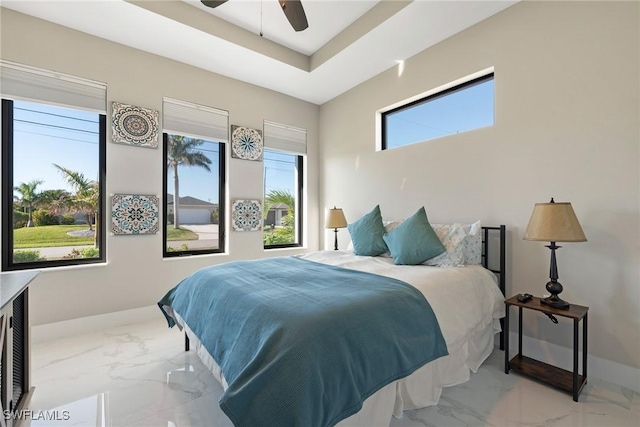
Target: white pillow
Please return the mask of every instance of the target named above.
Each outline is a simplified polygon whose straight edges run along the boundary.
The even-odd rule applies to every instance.
[[[480,220],[474,223],[469,225],[468,233],[463,246],[465,262],[466,265],[478,265],[482,264],[482,229]]]
[[[451,267],[469,265],[481,264],[482,239],[481,230],[481,222],[478,221],[472,224],[455,223],[450,225],[448,224],[431,224],[434,230],[447,250],[446,252],[425,262],[424,264],[442,267]]]
[[[462,224],[455,224],[451,225],[441,224],[431,224],[438,237],[446,249],[446,252],[424,262],[424,265],[443,267],[456,267],[465,265],[464,248],[464,242],[467,236],[466,227]]]

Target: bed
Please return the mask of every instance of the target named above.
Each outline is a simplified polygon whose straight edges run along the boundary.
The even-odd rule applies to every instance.
[[[494,336],[499,333],[502,350],[501,320],[504,316],[505,266],[505,227],[482,227],[482,264],[448,268],[395,265],[392,258],[381,256],[357,256],[351,251],[321,251],[298,256],[228,263],[200,270],[172,289],[158,304],[170,324],[185,329],[185,350],[192,348],[224,388],[220,406],[236,426],[282,425],[319,426],[388,426],[392,416],[401,417],[403,411],[437,404],[442,388],[466,382],[494,349]],[[202,289],[224,280],[235,283],[216,286],[215,296],[205,296]],[[332,310],[326,321],[312,307],[329,305]],[[298,277],[311,291],[300,292],[290,277]],[[274,304],[284,314],[283,321],[271,319]],[[275,296],[269,292],[283,282],[288,284]],[[248,295],[235,293],[236,281],[239,288],[248,289]],[[335,285],[323,286],[335,274]],[[300,313],[310,313],[308,319],[300,317]]]

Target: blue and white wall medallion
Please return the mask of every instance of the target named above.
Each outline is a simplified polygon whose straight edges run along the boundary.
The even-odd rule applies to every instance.
[[[111,212],[112,222],[111,230],[114,234],[119,235],[154,234],[158,232],[159,226],[159,197],[152,195],[136,195],[116,194],[112,196],[112,208]]]
[[[130,105],[113,102],[112,121],[112,138],[113,142],[143,147],[150,148],[158,148],[158,131],[159,127],[158,122],[158,111]]]
[[[258,161],[262,161],[263,155],[263,148],[262,131],[254,129],[232,125],[231,128],[231,135],[232,157],[240,159]]]
[[[261,231],[263,221],[262,202],[259,200],[232,200],[232,216],[231,220],[232,224],[232,229],[235,231]]]

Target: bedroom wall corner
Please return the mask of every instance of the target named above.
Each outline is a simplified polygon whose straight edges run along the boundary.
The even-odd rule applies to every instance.
[[[227,254],[162,259],[162,234],[131,236],[107,236],[107,264],[47,269],[31,285],[31,323],[35,326],[149,306],[155,304],[168,290],[193,271],[209,265],[239,259],[249,259],[301,253],[317,250],[319,244],[318,173],[318,106],[289,96],[112,42],[3,8],[1,12],[0,54],[3,59],[107,83],[107,105],[117,101],[162,111],[163,96],[229,111],[230,123],[260,129],[265,119],[307,129],[307,146],[304,248],[264,251],[261,232],[243,233],[231,232],[227,223]],[[153,194],[162,195],[163,149],[152,150],[111,143],[110,126],[107,135],[107,172],[106,193]],[[232,159],[227,149],[227,202],[234,198],[263,198],[263,163]],[[106,225],[110,226],[110,216],[107,208]],[[158,309],[158,321],[165,322]]]
[[[607,379],[607,370],[623,365],[636,372],[640,367],[640,264],[640,45],[640,5],[636,2],[521,2],[406,60],[401,76],[396,66],[320,106],[320,206],[337,205],[343,208],[348,221],[354,221],[379,203],[385,221],[409,216],[424,205],[432,222],[470,222],[481,219],[484,225],[506,224],[509,231],[508,264],[510,268],[507,286],[510,295],[527,292],[542,296],[549,271],[549,251],[542,242],[523,241],[524,232],[535,202],[547,202],[550,197],[571,202],[587,236],[587,243],[566,243],[557,253],[564,299],[590,308],[589,352],[593,356],[613,363],[600,365],[598,376]],[[376,151],[376,111],[491,66],[495,71],[495,125],[395,149]],[[552,326],[545,316],[525,316],[524,335],[565,348],[571,345],[571,322]],[[327,249],[332,245],[333,234],[326,231],[320,244]],[[339,232],[341,248],[349,243],[347,230]]]

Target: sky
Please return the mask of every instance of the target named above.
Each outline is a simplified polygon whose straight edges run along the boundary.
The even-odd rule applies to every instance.
[[[14,186],[37,179],[44,182],[37,187],[38,191],[53,189],[64,189],[72,191],[61,174],[53,165],[54,163],[85,175],[89,179],[97,179],[98,169],[98,159],[99,115],[94,113],[20,101],[14,101]],[[189,196],[213,203],[218,203],[218,142],[205,141],[199,148],[211,161],[211,173],[200,167],[179,166],[178,172],[180,179],[180,197]],[[266,192],[274,189],[285,190],[294,195],[295,177],[295,155],[264,150],[264,175],[266,179],[264,184]],[[173,172],[169,171],[167,178],[168,193],[173,194]]]
[[[415,106],[386,115],[387,123],[387,148],[392,148],[412,143],[419,142],[457,133],[492,125],[494,124],[494,79],[487,81]]]
[[[35,179],[44,181],[36,190],[63,189],[73,191],[66,183],[61,173],[54,167],[54,163],[71,170],[82,173],[89,179],[96,180],[98,176],[99,135],[98,114],[89,112],[68,109],[46,105],[14,101],[14,186],[31,181]]]

